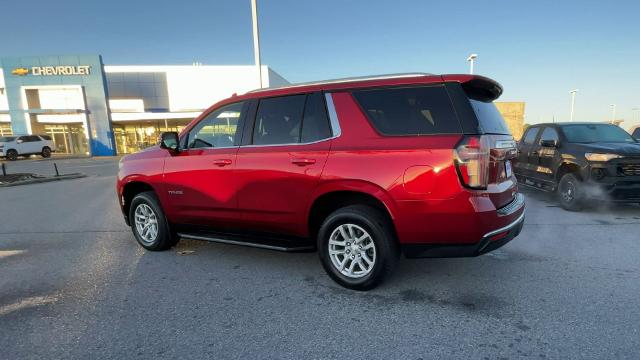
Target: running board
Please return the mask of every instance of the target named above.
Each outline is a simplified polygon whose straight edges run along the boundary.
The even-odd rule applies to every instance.
[[[280,239],[267,237],[248,236],[244,235],[230,234],[198,232],[199,233],[177,233],[181,238],[214,242],[226,244],[237,245],[265,249],[286,252],[302,252],[315,251],[316,247],[310,242],[302,240],[297,241]]]

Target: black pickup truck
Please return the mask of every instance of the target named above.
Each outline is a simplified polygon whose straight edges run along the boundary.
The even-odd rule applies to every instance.
[[[640,142],[616,125],[600,123],[558,123],[536,124],[527,129],[518,145],[518,153],[513,165],[514,171],[519,183],[548,191],[557,191],[560,204],[567,210],[578,211],[590,200],[600,200],[626,202],[640,202]]]

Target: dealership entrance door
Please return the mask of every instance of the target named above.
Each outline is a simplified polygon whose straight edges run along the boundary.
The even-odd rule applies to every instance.
[[[23,87],[24,95],[28,107],[27,111],[29,119],[30,133],[36,135],[50,135],[53,141],[56,153],[74,155],[90,155],[88,140],[87,117],[85,110],[84,91],[81,85],[61,85],[59,86],[45,86]]]

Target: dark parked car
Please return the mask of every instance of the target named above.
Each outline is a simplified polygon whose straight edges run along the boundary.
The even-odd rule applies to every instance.
[[[618,126],[609,124],[587,123],[556,123],[552,124],[538,124],[528,128],[518,145],[518,154],[514,166],[514,171],[520,183],[545,190],[558,192],[560,202],[563,208],[575,211],[580,210],[588,199],[608,200],[626,202],[640,202],[640,143]]]
[[[636,140],[640,140],[640,126],[638,126],[632,131],[632,135]]]

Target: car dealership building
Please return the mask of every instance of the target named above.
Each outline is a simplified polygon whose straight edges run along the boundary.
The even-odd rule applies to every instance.
[[[104,65],[100,55],[65,55],[61,56],[0,57],[0,136],[15,134],[47,134],[51,136],[59,153],[100,156],[131,153],[156,143],[159,133],[165,131],[179,131],[204,110],[214,103],[235,93],[240,94],[260,87],[259,67],[252,65],[227,66],[183,65],[120,66],[116,65]],[[288,85],[286,80],[267,66],[261,66],[262,87]]]

